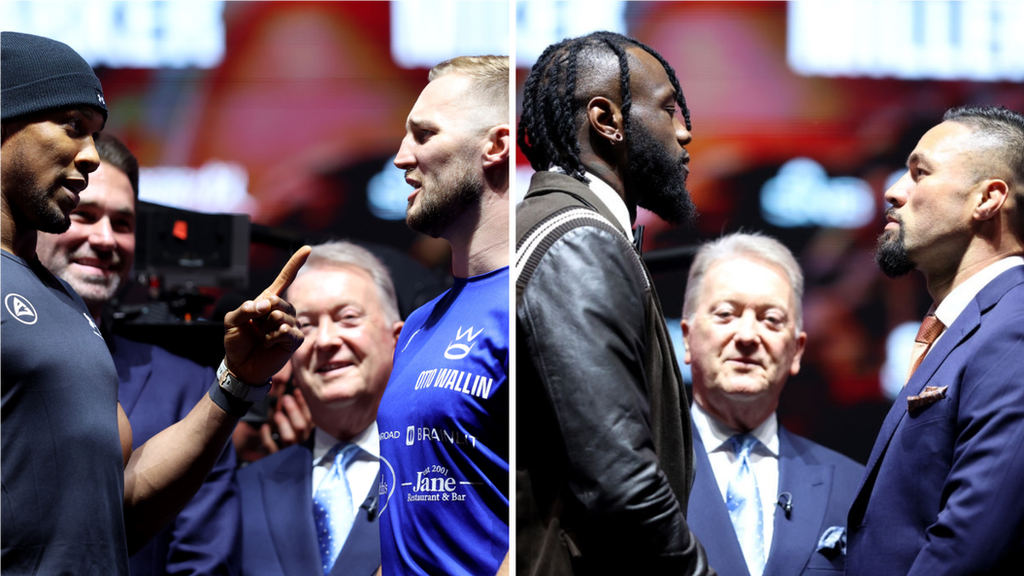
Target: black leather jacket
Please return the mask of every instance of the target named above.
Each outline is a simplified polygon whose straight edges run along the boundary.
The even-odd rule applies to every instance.
[[[660,307],[644,265],[621,229],[614,227],[611,215],[588,187],[566,175],[548,172],[535,175],[526,199],[517,210],[516,292],[517,296],[517,561],[521,574],[603,574],[652,572],[656,574],[711,574],[703,549],[686,525],[685,509],[693,476],[692,434],[685,397]]]

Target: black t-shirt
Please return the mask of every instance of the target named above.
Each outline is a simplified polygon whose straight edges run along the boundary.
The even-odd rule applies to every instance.
[[[117,415],[117,374],[109,352],[83,301],[67,284],[51,275],[35,257],[30,263],[3,250],[1,274],[3,305],[0,309],[0,367],[2,371],[0,474],[2,478],[2,565],[4,574],[128,574],[123,513],[124,476]]]

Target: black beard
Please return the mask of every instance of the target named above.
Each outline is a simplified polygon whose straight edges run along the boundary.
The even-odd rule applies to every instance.
[[[474,177],[468,166],[454,165],[447,169],[455,172],[452,178],[440,178],[433,183],[438,190],[428,190],[425,186],[420,192],[420,204],[418,210],[412,212],[412,203],[407,209],[406,223],[413,230],[437,238],[441,237],[455,221],[459,219],[470,207],[478,202],[484,191],[484,185],[482,181]]]
[[[692,227],[696,218],[696,210],[686,186],[687,174],[685,156],[675,160],[662,145],[654,140],[649,131],[639,124],[631,123],[627,128],[626,140],[630,153],[630,162],[628,170],[629,186],[637,204],[654,213],[667,222]]]
[[[7,197],[12,201],[11,212],[15,221],[27,223],[26,229],[32,229],[47,233],[58,234],[66,232],[70,226],[70,214],[78,205],[54,207],[49,201],[60,193],[61,184],[54,183],[50,191],[40,188],[32,176],[31,171],[20,158],[16,157],[9,167],[11,174],[7,175],[7,182],[14,195],[20,196],[21,202],[17,198]]]
[[[883,232],[879,238],[875,256],[875,260],[882,272],[891,278],[894,278],[905,275],[914,269],[915,265],[910,259],[906,249],[902,221],[898,231],[888,230]]]
[[[48,205],[46,193],[39,193],[37,190],[28,200],[29,206],[33,213],[25,215],[33,227],[41,232],[53,234],[61,234],[65,232],[69,229],[71,223],[70,216],[70,211],[74,209],[73,207],[66,213],[59,209],[54,210]]]

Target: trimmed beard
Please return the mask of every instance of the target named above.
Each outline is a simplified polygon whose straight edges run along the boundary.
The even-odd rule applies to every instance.
[[[875,257],[876,264],[887,277],[894,278],[905,275],[915,268],[915,264],[910,259],[906,249],[903,222],[897,219],[900,226],[899,231],[888,230],[883,232],[879,237]]]
[[[25,216],[38,231],[53,234],[62,234],[71,227],[70,213],[77,206],[72,206],[66,213],[60,209],[54,210],[50,208],[48,200],[49,196],[37,190],[28,199],[34,218],[26,214]]]
[[[62,186],[59,181],[54,183],[49,190],[43,189],[36,183],[31,170],[18,155],[8,169],[14,173],[8,176],[10,188],[22,201],[18,202],[9,195],[8,199],[12,201],[12,217],[17,221],[27,222],[31,228],[45,233],[58,234],[66,232],[71,224],[70,213],[77,207],[77,203],[67,207],[55,205],[50,201],[60,193]]]
[[[648,130],[638,123],[633,122],[627,126],[626,139],[630,153],[630,161],[628,173],[630,185],[638,205],[652,212],[669,223],[692,227],[696,219],[696,210],[686,186],[687,174],[685,156],[675,160],[664,147],[654,139]]]
[[[470,163],[461,158],[456,158],[439,174],[436,180],[430,184],[434,190],[428,189],[428,183],[424,181],[419,195],[419,207],[414,209],[415,197],[407,207],[406,223],[413,230],[439,239],[472,205],[477,204],[484,192],[484,181],[473,172]]]

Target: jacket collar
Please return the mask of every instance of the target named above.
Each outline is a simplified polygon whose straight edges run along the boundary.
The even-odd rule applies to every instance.
[[[610,222],[619,223],[617,226],[628,240],[633,241],[633,233],[628,227],[622,228],[622,222],[615,213],[591,187],[595,181],[600,182],[596,177],[590,177],[593,183],[589,186],[563,173],[551,171],[536,172],[532,177],[530,186],[526,198],[534,197],[556,192],[568,194],[574,197],[582,203],[595,210]],[[615,199],[622,200],[612,190]],[[603,182],[601,184],[607,187]]]

